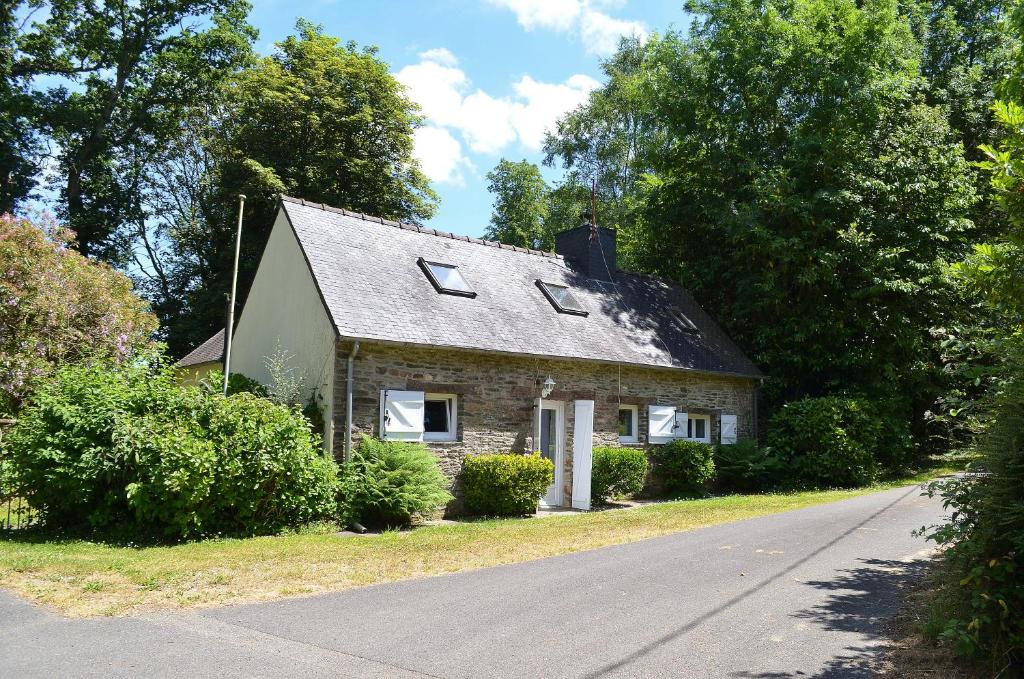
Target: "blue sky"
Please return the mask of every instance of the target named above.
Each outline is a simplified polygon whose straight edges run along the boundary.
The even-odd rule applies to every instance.
[[[673,25],[684,29],[688,23],[680,0],[383,0],[376,2],[349,0],[255,0],[250,20],[260,31],[258,50],[269,55],[274,43],[293,32],[296,18],[300,16],[323,25],[328,33],[364,45],[374,45],[423,110],[427,123],[417,134],[417,153],[441,200],[437,215],[429,223],[436,228],[479,237],[489,220],[492,203],[484,176],[502,158],[540,162],[542,134],[561,114],[577,105],[600,80],[600,59],[611,52],[620,34],[663,32]],[[559,173],[547,171],[552,180]]]

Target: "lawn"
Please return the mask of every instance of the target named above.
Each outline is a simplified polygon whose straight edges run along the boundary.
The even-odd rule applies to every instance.
[[[70,616],[118,615],[160,609],[179,609],[268,600],[519,562],[628,542],[830,502],[920,481],[950,470],[932,470],[919,476],[862,489],[737,496],[660,503],[634,509],[559,515],[538,518],[477,521],[432,526],[372,536],[340,537],[326,526],[284,536],[215,540],[171,546],[125,547],[78,540],[59,541],[0,536],[0,586]]]

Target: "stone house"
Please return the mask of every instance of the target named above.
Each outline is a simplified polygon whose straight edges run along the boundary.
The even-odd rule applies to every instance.
[[[284,350],[325,417],[325,446],[343,459],[362,435],[424,442],[436,453],[444,470],[455,483],[464,455],[539,450],[555,462],[556,479],[542,501],[545,505],[588,508],[592,447],[598,445],[652,446],[677,438],[727,443],[756,435],[756,388],[763,375],[683,289],[662,280],[616,270],[615,232],[586,224],[558,235],[555,254],[435,231],[282,196],[278,215],[233,338],[231,369],[265,383],[270,379],[264,359],[273,352]]]

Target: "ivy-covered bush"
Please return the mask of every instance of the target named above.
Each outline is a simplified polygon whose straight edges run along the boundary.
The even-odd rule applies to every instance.
[[[790,468],[796,479],[810,485],[830,487],[850,487],[870,484],[877,479],[881,470],[879,456],[883,427],[877,408],[871,402],[861,399],[830,396],[804,399],[786,404],[770,421],[768,436],[769,446]]]
[[[471,514],[487,516],[518,516],[534,513],[539,501],[554,479],[554,466],[552,462],[536,453],[528,455],[510,454],[492,454],[467,457],[464,461],[462,476],[466,511]]]
[[[73,235],[50,221],[42,220],[39,226],[24,218],[0,215],[0,417],[17,414],[32,391],[59,365],[88,358],[102,358],[122,362],[146,347],[158,324],[144,302],[134,294],[131,279],[107,266],[84,257],[68,246]]]
[[[384,441],[364,436],[357,449],[353,451],[351,462],[342,470],[341,511],[342,521],[347,524],[356,521],[372,525],[396,526],[409,524],[414,515],[429,514],[454,498],[447,490],[448,481],[438,466],[437,459],[423,444],[397,441]]]
[[[732,444],[714,446],[714,455],[716,486],[719,491],[735,493],[748,493],[769,490],[785,482],[787,469],[783,461],[768,448],[758,446],[756,440],[745,439]]]
[[[300,413],[246,393],[226,397],[176,383],[175,373],[156,357],[117,364],[101,362],[61,367],[33,396],[7,440],[13,483],[48,528],[67,530],[90,529],[102,535],[126,538],[192,538],[218,534],[268,533],[332,515],[336,507],[337,471],[333,460],[326,456]]]
[[[642,450],[630,448],[606,447],[594,447],[593,452],[591,487],[591,500],[593,504],[602,504],[617,496],[639,493],[643,488],[648,468],[647,454]]]
[[[712,446],[704,443],[684,440],[675,440],[653,448],[654,473],[662,482],[667,493],[672,496],[703,494],[715,473],[715,467]]]

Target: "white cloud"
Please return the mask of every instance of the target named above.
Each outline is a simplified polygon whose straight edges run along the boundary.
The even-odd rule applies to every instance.
[[[532,30],[538,27],[565,30],[569,29],[579,14],[583,3],[579,0],[490,0],[491,4],[513,11],[516,15],[517,21],[525,30]]]
[[[512,112],[513,124],[524,146],[531,150],[539,150],[543,143],[545,131],[553,127],[558,118],[585,102],[590,92],[600,86],[597,81],[585,75],[578,74],[571,77],[563,84],[553,84],[536,81],[528,75],[523,77],[514,87],[516,94],[527,103]]]
[[[536,151],[540,149],[545,131],[552,128],[559,117],[581,104],[599,83],[589,76],[577,74],[560,83],[540,82],[527,75],[514,84],[512,96],[495,96],[478,88],[474,90],[454,56],[446,50],[430,50],[420,54],[420,62],[404,67],[396,76],[407,88],[411,98],[418,103],[430,127],[421,129],[450,130],[458,132],[471,150],[478,153],[496,154],[517,142],[527,150]],[[443,143],[436,133],[430,133],[424,142],[439,146]],[[448,165],[438,162],[438,176],[448,176],[442,168]],[[450,155],[451,142],[444,141],[445,148]],[[460,143],[449,134],[452,142]],[[425,169],[428,160],[422,159]]]
[[[600,55],[609,55],[615,52],[622,37],[637,37],[642,40],[646,38],[648,34],[645,24],[638,21],[622,20],[613,18],[601,12],[588,10],[583,14],[580,27],[582,40],[588,53]]]
[[[472,169],[472,165],[463,153],[461,144],[445,129],[428,125],[417,129],[414,133],[415,155],[425,175],[433,182],[464,185],[463,169]]]
[[[430,61],[445,66],[456,66],[458,61],[454,54],[446,48],[436,48],[425,51],[420,54],[421,58],[426,61]]]
[[[527,31],[542,28],[566,32],[576,31],[587,53],[603,56],[611,55],[617,47],[620,38],[634,36],[645,39],[649,33],[644,22],[614,18],[594,7],[621,7],[624,3],[620,0],[488,0],[491,4],[514,12],[518,23]]]

